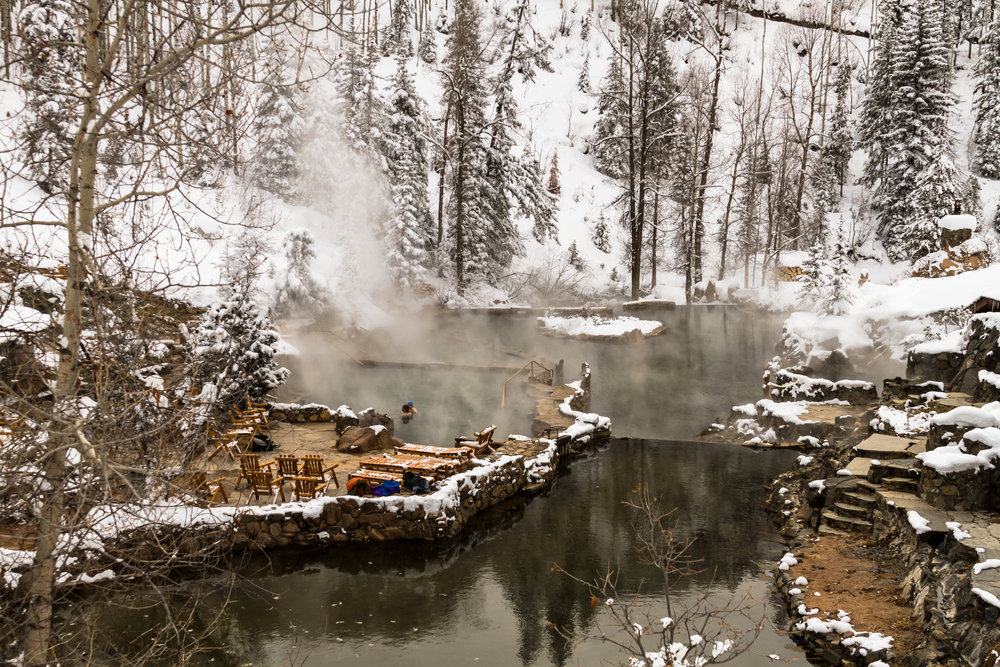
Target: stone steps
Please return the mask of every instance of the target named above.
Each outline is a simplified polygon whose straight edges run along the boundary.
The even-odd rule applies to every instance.
[[[872,522],[855,517],[843,516],[830,509],[826,509],[822,511],[822,516],[825,522],[835,528],[842,530],[854,532],[870,532],[872,529]]]
[[[854,491],[846,491],[842,492],[841,497],[845,499],[850,503],[862,507],[869,513],[874,507],[876,502],[876,496],[872,493],[867,493],[860,490]]]
[[[926,438],[904,438],[875,434],[858,444],[855,448],[859,457],[865,457],[882,461],[911,458],[916,454],[926,450]]]
[[[844,502],[837,502],[832,506],[838,514],[845,517],[857,518],[868,520],[872,517],[869,509],[865,507]]]
[[[847,537],[851,536],[849,532],[832,527],[822,523],[818,528],[817,531],[820,536],[826,536]]]
[[[911,477],[887,477],[882,479],[882,486],[887,489],[892,491],[915,492],[919,491],[919,480]]]

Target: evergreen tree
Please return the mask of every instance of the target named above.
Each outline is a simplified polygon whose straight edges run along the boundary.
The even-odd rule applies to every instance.
[[[835,88],[835,105],[830,124],[830,140],[825,149],[825,157],[828,157],[831,170],[836,179],[842,195],[853,145],[848,108],[851,80],[853,68],[844,58],[839,64]]]
[[[279,338],[267,318],[261,314],[257,306],[247,298],[214,303],[205,313],[191,338],[192,358],[190,365],[192,378],[198,385],[215,384],[217,401],[225,405],[234,405],[248,395],[254,400],[260,400],[272,389],[276,388],[285,382],[289,374],[287,369],[278,367],[274,360],[275,346]]]
[[[281,316],[309,316],[317,314],[326,306],[329,298],[328,290],[312,272],[311,264],[316,255],[314,246],[315,240],[312,234],[306,228],[299,228],[288,231],[283,242],[286,264],[281,274],[276,277],[276,312]]]
[[[977,79],[973,107],[976,116],[973,161],[974,168],[982,175],[991,178],[1000,178],[1000,19],[990,24],[985,37],[985,48],[976,64],[975,71]]]
[[[412,56],[413,50],[412,40],[410,36],[410,27],[414,14],[414,8],[411,0],[397,0],[392,6],[390,22],[383,37],[383,47],[386,53],[395,53],[402,48],[407,57]]]
[[[878,58],[889,57],[887,90],[889,106],[879,113],[884,117],[884,124],[878,131],[878,139],[872,138],[873,127],[865,124],[862,139],[873,140],[865,177],[874,188],[873,205],[881,210],[879,233],[890,257],[895,261],[916,259],[935,245],[932,219],[954,206],[954,198],[947,194],[954,190],[957,171],[951,159],[952,134],[948,128],[948,119],[957,99],[951,91],[950,51],[944,37],[944,20],[940,3],[935,0],[911,0],[894,31],[891,50],[887,53],[879,48]],[[870,100],[865,99],[865,108],[870,120],[873,113]]]
[[[450,253],[455,265],[455,276],[459,291],[463,292],[468,283],[487,274],[491,266],[491,259],[485,238],[491,222],[485,211],[481,194],[486,189],[484,181],[487,147],[484,138],[487,105],[486,74],[480,39],[481,16],[478,5],[472,0],[456,0],[455,15],[441,72],[445,91],[444,107],[449,109],[451,125],[445,146],[450,156],[447,176],[452,194],[450,201],[451,224],[449,228]],[[496,257],[501,263],[504,258]]]
[[[818,309],[827,297],[830,281],[830,268],[823,242],[819,239],[811,248],[807,258],[803,263],[803,274],[797,277],[802,286],[799,291],[796,306],[804,310],[811,310]]]
[[[421,34],[418,50],[418,55],[423,62],[434,65],[437,61],[437,48],[434,33],[429,21],[427,22],[424,30]]]
[[[75,130],[79,63],[78,62],[76,8],[67,0],[38,0],[25,5],[18,16],[22,65],[22,91],[25,97],[25,117],[21,131],[23,144],[20,153],[29,175],[45,192],[52,193],[66,187],[69,156]]]
[[[624,141],[627,135],[628,107],[628,98],[621,93],[626,90],[621,59],[613,55],[610,59],[606,76],[602,82],[598,100],[598,119],[595,125],[595,135],[592,141],[592,152],[595,168],[602,173],[613,178],[621,178],[626,172],[627,147]]]
[[[874,57],[867,75],[867,84],[858,123],[858,148],[868,152],[861,182],[871,189],[876,188],[887,165],[889,148],[885,138],[885,131],[889,124],[891,114],[895,104],[895,92],[892,79],[892,64],[897,32],[902,18],[901,0],[880,0],[878,10],[880,19],[875,36],[878,41]]]
[[[589,48],[583,62],[578,80],[578,89],[582,92],[588,94],[592,93],[589,71]]]
[[[559,180],[560,172],[558,166],[558,152],[555,150],[550,164],[548,184],[547,187],[548,192],[553,195],[557,195],[561,194],[561,188]]]
[[[827,276],[828,283],[817,305],[822,314],[836,316],[846,315],[849,311],[850,306],[854,301],[854,284],[853,279],[849,272],[842,225],[839,228]]]
[[[610,230],[603,211],[599,217],[592,234],[592,241],[597,249],[606,254],[611,252]]]
[[[253,168],[253,176],[258,186],[290,202],[296,201],[300,184],[299,164],[297,154],[300,149],[304,130],[298,87],[282,84],[279,72],[271,72],[261,86],[256,116],[254,120],[254,130],[260,141],[258,154]]]
[[[430,265],[430,254],[425,251],[432,241],[432,223],[427,196],[428,174],[427,146],[420,108],[422,103],[416,93],[412,77],[407,68],[407,58],[397,53],[397,70],[390,95],[392,111],[387,138],[391,205],[386,230],[387,259],[395,281],[401,286],[412,286],[422,281]]]
[[[581,272],[586,271],[586,264],[579,251],[575,240],[568,248],[568,262],[576,271]]]
[[[581,21],[581,32],[580,34],[581,40],[584,44],[584,48],[589,51],[587,44],[589,37],[593,16],[592,10],[588,9],[584,14]]]

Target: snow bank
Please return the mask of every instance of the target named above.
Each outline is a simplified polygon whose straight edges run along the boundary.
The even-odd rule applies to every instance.
[[[661,326],[662,322],[651,320],[643,320],[633,317],[625,316],[611,319],[595,317],[573,317],[569,318],[555,317],[541,317],[537,318],[542,327],[549,332],[573,336],[580,335],[621,335],[637,329],[644,334],[649,334]]]

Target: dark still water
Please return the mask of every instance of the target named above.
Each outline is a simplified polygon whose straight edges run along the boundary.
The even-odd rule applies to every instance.
[[[238,630],[228,638],[241,648],[239,657],[216,651],[214,665],[289,664],[289,656],[307,657],[307,665],[364,664],[423,666],[460,665],[567,665],[624,664],[627,658],[610,646],[591,642],[574,647],[549,628],[549,623],[583,634],[607,613],[599,606],[595,614],[586,589],[551,568],[556,565],[588,581],[610,563],[620,566],[619,592],[636,595],[656,619],[665,614],[656,571],[636,563],[636,539],[629,525],[639,514],[623,505],[637,483],[646,483],[666,508],[676,507],[682,536],[696,538],[693,555],[703,559],[704,575],[683,581],[677,594],[684,600],[707,586],[721,604],[748,593],[756,599],[755,617],[764,617],[766,628],[750,653],[736,663],[755,666],[771,652],[790,659],[801,654],[771,626],[785,627],[779,608],[768,600],[768,584],[761,574],[781,553],[769,518],[760,509],[768,482],[793,463],[789,453],[756,453],[736,447],[697,443],[631,440],[613,442],[595,457],[575,462],[549,493],[475,530],[460,542],[428,548],[414,547],[369,550],[337,549],[279,555],[246,564],[247,584],[236,590],[226,613]]]
[[[592,410],[611,417],[615,435],[633,438],[613,441],[590,458],[575,461],[547,494],[485,521],[460,540],[446,544],[332,548],[309,552],[275,553],[236,565],[243,577],[232,591],[219,586],[206,603],[229,596],[213,649],[194,661],[215,666],[279,665],[522,666],[626,664],[628,657],[606,643],[568,644],[549,624],[577,633],[591,632],[608,617],[603,605],[593,609],[587,589],[552,568],[558,566],[586,581],[610,564],[620,571],[620,597],[635,597],[655,619],[665,616],[658,572],[638,563],[632,523],[639,513],[623,505],[638,484],[646,484],[665,510],[676,507],[681,536],[697,538],[693,550],[705,574],[682,581],[676,593],[682,601],[707,591],[719,605],[747,595],[755,599],[754,617],[764,619],[764,630],[751,651],[734,664],[750,666],[770,663],[767,654],[803,658],[775,628],[786,627],[782,609],[771,601],[765,573],[782,552],[771,521],[760,508],[772,478],[795,463],[790,452],[753,452],[739,447],[689,442],[690,438],[733,405],[758,399],[763,363],[772,356],[782,320],[728,309],[683,308],[662,318],[671,332],[637,346],[583,343],[540,336],[533,321],[492,316],[429,318],[354,341],[374,357],[391,360],[460,362],[465,364],[520,366],[530,357],[551,365],[563,358],[568,382],[577,379],[581,362],[589,362],[593,372]],[[503,383],[511,373],[359,367],[348,355],[360,356],[357,350],[329,336],[293,341],[302,351],[299,380],[287,398],[363,409],[372,406],[397,418],[395,434],[412,443],[443,445],[490,424],[498,424],[498,435],[529,434],[531,406],[516,380],[508,385],[506,410],[499,409]],[[398,423],[399,405],[412,399],[422,415],[408,426]],[[129,617],[124,639],[141,631],[141,620]]]

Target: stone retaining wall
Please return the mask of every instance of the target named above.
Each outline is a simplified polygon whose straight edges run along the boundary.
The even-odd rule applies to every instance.
[[[396,540],[433,540],[454,537],[467,528],[471,518],[483,511],[511,499],[530,481],[523,457],[505,457],[497,464],[481,467],[445,480],[442,490],[428,496],[395,496],[384,498],[344,496],[322,498],[305,503],[289,503],[269,508],[253,508],[237,517],[231,541],[233,548],[262,551],[278,547],[304,547],[335,543],[377,543]]]

